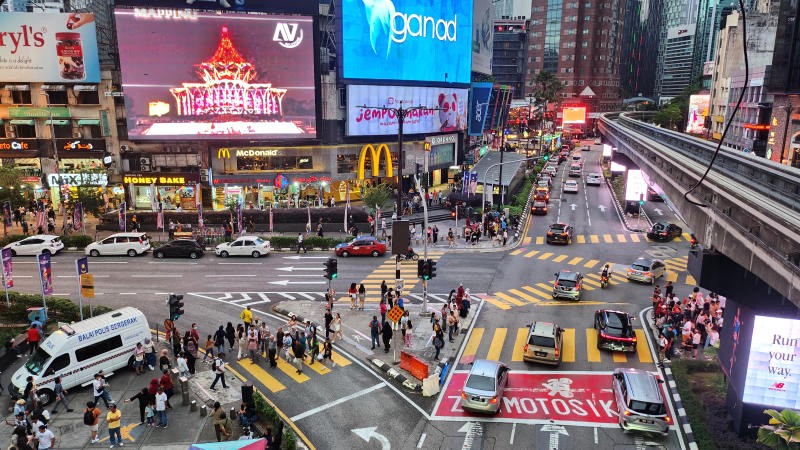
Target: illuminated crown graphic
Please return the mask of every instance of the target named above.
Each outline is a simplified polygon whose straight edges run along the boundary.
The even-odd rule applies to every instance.
[[[249,82],[255,78],[257,74],[255,67],[241,56],[233,44],[230,37],[228,27],[223,27],[221,31],[221,38],[217,50],[210,60],[204,62],[199,65],[200,69],[198,73],[207,83],[218,80],[237,80]]]

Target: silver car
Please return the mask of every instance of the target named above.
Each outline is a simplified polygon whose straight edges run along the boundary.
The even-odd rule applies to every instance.
[[[626,275],[627,279],[638,281],[649,284],[654,284],[656,279],[665,275],[666,271],[666,266],[664,262],[658,259],[644,258],[639,258],[627,268]]]
[[[616,402],[619,424],[625,431],[632,430],[657,433],[667,435],[672,420],[667,413],[660,384],[664,381],[650,372],[629,368],[617,368],[612,375],[612,388]]]
[[[502,398],[508,382],[508,367],[502,362],[486,360],[476,360],[473,364],[461,394],[461,408],[466,411],[495,414],[499,411]]]

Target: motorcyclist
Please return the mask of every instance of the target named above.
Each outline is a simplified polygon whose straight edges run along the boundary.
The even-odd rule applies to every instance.
[[[609,277],[609,268],[610,270],[609,264],[607,264],[602,268],[601,278],[607,280]]]
[[[415,253],[412,247],[410,245],[407,250],[406,257],[408,259],[412,259],[412,258],[415,254]]]

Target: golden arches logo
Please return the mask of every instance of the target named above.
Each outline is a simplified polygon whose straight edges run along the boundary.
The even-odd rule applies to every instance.
[[[229,159],[231,156],[230,149],[226,148],[220,148],[219,150],[218,148],[217,158],[220,159]]]
[[[366,144],[361,150],[359,159],[358,172],[358,180],[364,180],[365,163],[368,150],[372,160],[372,177],[376,177],[379,176],[380,164],[380,159],[382,155],[385,160],[385,177],[393,177],[393,168],[390,149],[386,144],[379,144],[377,149],[371,144]]]

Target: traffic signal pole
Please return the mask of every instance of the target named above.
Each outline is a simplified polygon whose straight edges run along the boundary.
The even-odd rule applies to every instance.
[[[429,223],[428,220],[428,215],[427,202],[425,198],[427,192],[422,189],[419,177],[415,173],[415,183],[418,191],[423,201],[423,237],[424,235],[423,244],[423,258],[426,262],[428,258],[427,232]],[[428,317],[428,296],[427,281],[423,278],[422,282],[423,292],[423,306],[419,316]],[[426,153],[424,163],[425,167],[425,171],[427,174],[428,158]]]

